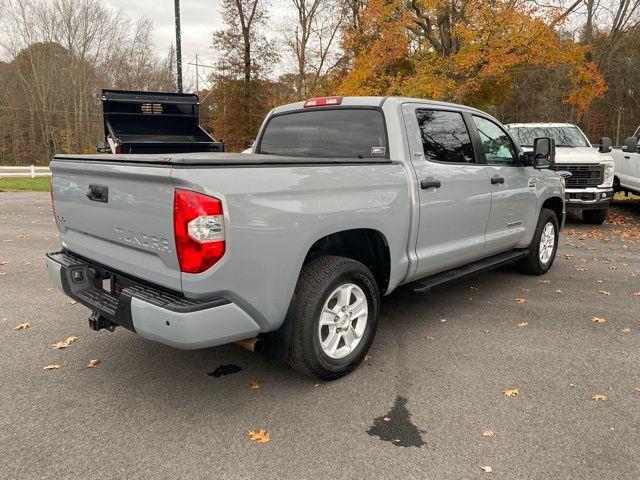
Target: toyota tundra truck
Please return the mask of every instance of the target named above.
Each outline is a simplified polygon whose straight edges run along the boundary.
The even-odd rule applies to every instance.
[[[525,150],[532,148],[534,139],[538,137],[549,137],[555,140],[556,146],[556,158],[552,168],[564,174],[566,185],[565,191],[566,207],[568,211],[581,212],[584,223],[592,224],[602,224],[607,216],[610,202],[614,193],[613,186],[615,165],[611,153],[611,138],[602,138],[599,148],[594,148],[585,135],[576,125],[565,123],[519,123],[505,125],[509,131]]]
[[[91,310],[89,325],[96,330],[122,326],[145,338],[182,349],[197,349],[240,341],[307,374],[330,380],[348,373],[360,363],[373,342],[380,315],[380,298],[402,286],[417,293],[484,270],[514,262],[526,274],[543,275],[553,264],[565,211],[562,179],[549,169],[555,148],[550,138],[535,139],[533,153],[524,153],[498,120],[474,108],[411,98],[352,97],[323,97],[277,107],[266,116],[250,154],[214,153],[56,155],[51,164],[53,209],[61,240],[61,250],[46,254],[46,268],[56,287]]]

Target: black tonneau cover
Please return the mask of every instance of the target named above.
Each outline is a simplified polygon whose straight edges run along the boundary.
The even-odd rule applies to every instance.
[[[224,150],[224,144],[213,139],[199,124],[199,100],[196,94],[187,94],[110,90],[103,90],[102,93],[105,140],[116,153],[150,154],[190,152],[220,152]]]
[[[114,154],[92,155],[60,154],[55,155],[54,160],[61,161],[81,161],[107,163],[117,163],[184,166],[235,166],[258,165],[289,165],[346,164],[380,164],[391,163],[391,159],[383,158],[357,158],[297,157],[261,154],[225,153],[188,153],[186,154],[156,155],[140,154]]]

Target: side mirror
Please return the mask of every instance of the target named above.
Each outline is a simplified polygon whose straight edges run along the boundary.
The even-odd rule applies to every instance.
[[[600,141],[599,152],[602,153],[610,153],[612,150],[612,142],[611,138],[607,137],[602,137]]]
[[[555,140],[548,137],[534,138],[533,146],[534,168],[541,169],[545,169],[550,168],[555,160]]]
[[[638,144],[638,137],[629,137],[625,139],[622,149],[627,152],[635,152],[636,148]]]

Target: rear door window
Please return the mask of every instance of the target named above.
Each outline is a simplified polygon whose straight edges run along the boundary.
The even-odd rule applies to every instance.
[[[353,158],[388,158],[388,144],[383,114],[379,110],[373,109],[336,108],[334,109],[310,110],[276,115],[268,121],[259,144],[258,153],[289,156]]]
[[[461,113],[457,112],[420,109],[416,111],[425,157],[429,160],[450,163],[459,163],[464,164],[475,163],[475,158],[473,148],[469,134]]]

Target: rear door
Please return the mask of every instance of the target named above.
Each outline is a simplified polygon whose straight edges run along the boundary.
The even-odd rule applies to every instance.
[[[65,249],[111,268],[174,290],[181,290],[180,271],[175,250],[173,227],[174,186],[170,176],[171,169],[164,166],[113,164],[71,159],[65,160],[56,159],[49,164],[53,175],[53,192],[55,216],[59,226],[62,245]]]
[[[485,165],[478,162],[472,143],[466,119],[460,110],[410,104],[404,104],[403,111],[409,143],[412,163],[417,176],[419,196],[419,224],[416,243],[417,267],[414,278],[419,278],[468,263],[483,257],[485,244],[485,230],[490,210],[491,192]]]
[[[486,254],[489,255],[513,249],[534,226],[537,219],[536,179],[538,171],[531,167],[525,167],[520,164],[518,150],[513,141],[502,127],[490,118],[473,114],[471,118],[475,129],[476,138],[489,176],[492,196],[491,209],[486,230]]]

